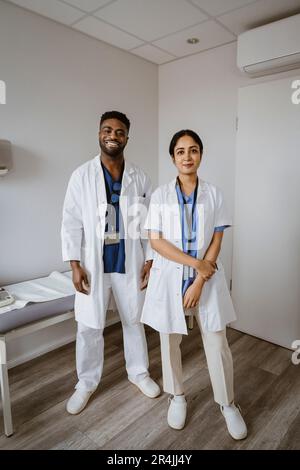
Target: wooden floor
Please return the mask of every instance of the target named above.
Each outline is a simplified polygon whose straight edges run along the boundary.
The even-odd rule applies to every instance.
[[[74,343],[61,348],[10,370],[10,378],[12,405],[15,434],[9,438],[4,437],[2,418],[0,425],[0,449],[148,449],[154,450],[171,449],[181,450],[190,449],[300,449],[300,367],[292,364],[290,351],[233,330],[228,329],[228,336],[234,358],[236,401],[240,403],[249,431],[247,440],[236,442],[228,435],[223,417],[214,402],[201,340],[197,326],[184,338],[182,346],[185,385],[188,404],[187,426],[181,431],[172,430],[167,424],[166,417],[168,404],[167,395],[163,393],[158,399],[150,399],[142,395],[136,387],[127,381],[124,365],[121,327],[117,324],[106,329],[105,338],[105,362],[102,382],[84,411],[75,417],[65,411],[65,402],[72,393],[76,381]],[[147,329],[151,376],[162,384],[158,333]]]

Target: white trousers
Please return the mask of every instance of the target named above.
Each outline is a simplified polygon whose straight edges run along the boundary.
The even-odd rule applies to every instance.
[[[201,324],[198,310],[195,314],[202,337],[209,373],[214,395],[214,400],[221,405],[228,405],[233,402],[234,397],[233,384],[233,364],[231,352],[226,337],[226,330],[215,332],[208,332],[203,330]],[[173,395],[180,395],[184,393],[182,370],[182,365],[180,345],[182,340],[182,334],[164,334],[160,334],[164,391]]]
[[[112,273],[104,273],[104,299],[105,311],[108,307],[111,293],[113,293],[122,324],[123,333],[124,353],[128,377],[132,382],[137,383],[149,375],[148,370],[149,363],[146,339],[143,325],[139,322],[133,325],[128,323],[131,317],[124,299],[127,294],[126,279],[126,274]],[[104,345],[103,330],[90,328],[79,322],[77,327],[76,348],[76,364],[78,379],[75,389],[79,388],[88,391],[94,391],[97,387],[100,381],[102,374],[104,358]]]

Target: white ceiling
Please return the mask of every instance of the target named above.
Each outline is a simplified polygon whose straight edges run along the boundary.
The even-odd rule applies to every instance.
[[[300,0],[6,0],[24,8],[57,21],[91,36],[137,55],[157,64],[162,64],[176,59],[235,41],[238,34],[244,31],[293,14],[300,13]],[[187,38],[196,37],[200,41],[196,44],[187,44]]]

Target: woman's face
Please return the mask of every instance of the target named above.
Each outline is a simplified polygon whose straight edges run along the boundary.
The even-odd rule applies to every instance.
[[[191,136],[185,135],[178,140],[175,146],[173,160],[176,167],[180,175],[181,174],[188,175],[196,173],[200,165],[201,159],[200,147]]]

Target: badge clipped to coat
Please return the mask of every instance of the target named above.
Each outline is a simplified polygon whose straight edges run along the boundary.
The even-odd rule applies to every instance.
[[[104,237],[104,243],[105,245],[109,245],[118,244],[120,241],[120,237],[119,232],[113,231],[115,232],[111,231],[109,232],[105,232]]]
[[[107,245],[111,245],[118,244],[120,241],[120,234],[118,230],[117,232],[116,219],[116,215],[114,207],[110,207],[109,212],[107,212],[107,229],[104,234],[104,244]]]

